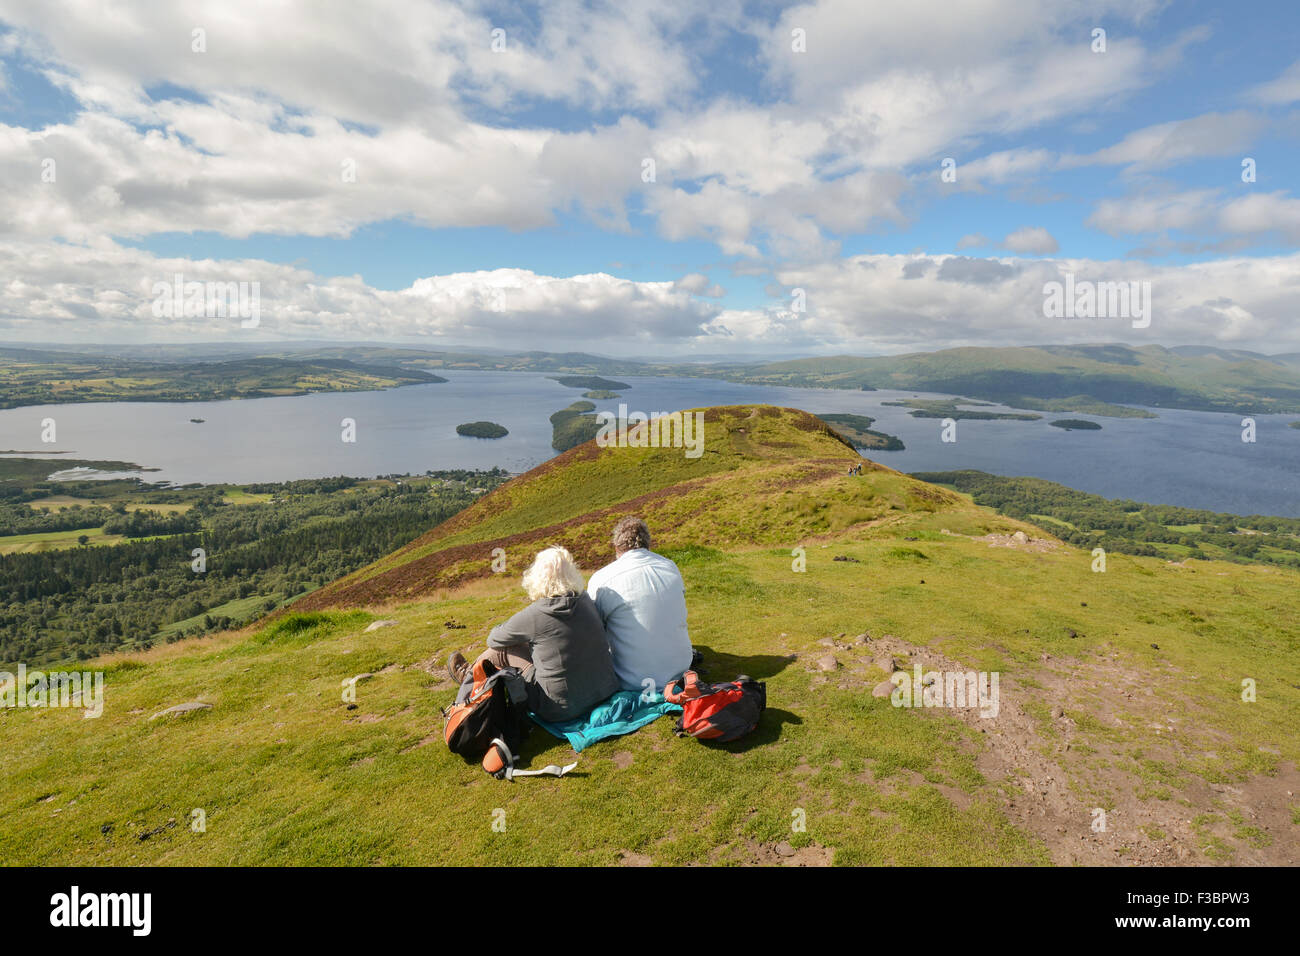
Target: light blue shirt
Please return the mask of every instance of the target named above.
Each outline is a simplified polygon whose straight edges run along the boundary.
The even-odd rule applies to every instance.
[[[604,623],[616,673],[623,689],[640,691],[650,689],[644,682],[647,678],[654,680],[653,692],[660,693],[668,682],[681,675],[691,662],[692,648],[688,632],[683,578],[674,562],[647,549],[634,549],[592,574],[587,590],[595,602]]]

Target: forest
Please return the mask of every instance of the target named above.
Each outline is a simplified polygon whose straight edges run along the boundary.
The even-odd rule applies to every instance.
[[[993,508],[1006,516],[1035,523],[1061,539],[1079,547],[1140,555],[1262,563],[1300,568],[1300,518],[1258,515],[1242,516],[1176,506],[1143,503],[1127,499],[1109,499],[1038,478],[998,476],[974,470],[942,472],[917,472],[912,477],[953,488],[971,495],[976,504]]]
[[[510,477],[503,469],[480,472],[461,470],[369,480],[333,478],[266,484],[151,490],[137,482],[38,483],[25,490],[27,495],[119,495],[123,485],[131,485],[146,499],[173,498],[190,506],[178,515],[140,505],[128,512],[119,502],[43,513],[12,497],[3,504],[7,528],[36,526],[89,527],[102,519],[105,531],[134,538],[112,546],[66,548],[34,553],[0,554],[0,666],[21,661],[31,665],[85,659],[123,647],[140,647],[243,625],[301,595],[395,550],[472,503]],[[22,508],[33,512],[25,525]]]

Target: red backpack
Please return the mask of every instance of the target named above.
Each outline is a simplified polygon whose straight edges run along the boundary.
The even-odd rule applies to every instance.
[[[664,700],[682,705],[683,712],[674,729],[676,734],[719,743],[731,741],[748,734],[757,726],[766,706],[766,685],[743,675],[730,682],[712,684],[701,682],[696,672],[687,669],[683,677],[669,683],[664,690]]]

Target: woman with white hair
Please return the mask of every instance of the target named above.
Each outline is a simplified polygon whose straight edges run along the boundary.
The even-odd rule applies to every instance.
[[[619,689],[602,621],[593,601],[586,593],[584,580],[570,552],[557,546],[540,551],[521,581],[532,603],[489,633],[488,648],[477,660],[489,660],[498,668],[510,666],[519,668],[528,684],[530,709],[543,720],[557,723],[581,715]],[[473,680],[473,668],[458,651],[449,658],[448,671],[464,687]]]

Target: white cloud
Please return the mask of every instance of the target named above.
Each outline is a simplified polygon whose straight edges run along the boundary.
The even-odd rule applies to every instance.
[[[1273,80],[1254,87],[1245,94],[1246,99],[1268,105],[1284,105],[1300,101],[1300,60],[1290,66],[1281,74]]]
[[[1300,200],[1287,196],[1279,191],[1267,194],[1254,194],[1227,202],[1217,210],[1216,228],[1224,232],[1239,234],[1259,234],[1277,231],[1293,241],[1300,240]]]
[[[844,0],[821,0],[785,8],[772,28],[758,30],[772,82],[788,85],[797,101],[808,103],[822,100],[860,82],[864,74],[879,76],[902,70],[962,76],[1027,53],[1032,59],[1060,41],[1068,40],[1088,52],[1091,28],[1103,17],[1113,22],[1139,22],[1161,7],[1161,0],[1047,0],[1029,5],[1015,0],[983,0],[977,3],[954,3],[949,0],[914,0],[907,5],[905,16],[895,5]],[[808,53],[793,53],[790,32],[797,27],[806,31]],[[1074,76],[1074,83],[1085,84],[1090,77]],[[1108,68],[1119,69],[1121,64],[1112,61]],[[1094,56],[1099,63],[1110,54]]]
[[[1087,225],[1100,229],[1112,235],[1136,234],[1173,229],[1186,229],[1206,222],[1208,205],[1218,193],[1214,190],[1194,190],[1164,195],[1117,198],[1099,201],[1086,221]]]
[[[254,260],[223,261],[158,258],[144,251],[110,244],[88,247],[57,243],[0,242],[0,274],[9,278],[0,288],[0,325],[7,338],[30,341],[211,340],[256,336],[358,340],[384,338],[455,342],[506,341],[532,347],[579,346],[592,341],[672,341],[692,338],[720,312],[718,306],[705,303],[671,282],[635,282],[604,274],[553,277],[513,268],[421,278],[402,291],[371,288],[357,277],[322,278],[300,268]],[[178,272],[186,282],[259,282],[261,323],[257,332],[241,329],[238,318],[189,317],[161,318],[154,316],[154,283],[171,283]]]
[[[1104,342],[1179,344],[1216,343],[1273,352],[1297,348],[1300,337],[1293,318],[1300,309],[1300,254],[1259,258],[1232,258],[1184,265],[1156,266],[1141,262],[1074,259],[969,259],[958,256],[930,256],[940,267],[904,275],[916,256],[860,256],[811,268],[779,271],[781,284],[806,288],[809,308],[802,321],[786,335],[839,351],[891,352],[942,347]],[[1043,317],[1044,283],[1062,280],[1067,271],[1083,281],[1150,281],[1154,311],[1150,329],[1133,329],[1127,320],[1056,320]],[[727,312],[716,321],[729,321]]]
[[[776,347],[845,341],[918,344],[929,335],[993,336],[997,310],[1026,302],[1019,284],[1049,265],[1010,257],[864,257],[838,262],[841,238],[907,225],[914,188],[931,199],[942,156],[957,158],[959,190],[1014,185],[1055,169],[1106,164],[1142,171],[1238,150],[1262,128],[1250,112],[1214,113],[1140,129],[1085,157],[1030,146],[984,151],[1034,127],[1114,110],[1206,35],[1193,29],[1153,47],[1115,27],[1104,56],[1089,50],[1093,25],[1141,26],[1164,0],[913,1],[904,17],[888,5],[839,0],[749,10],[768,102],[755,106],[730,93],[705,99],[701,84],[724,24],[744,22],[740,1],[642,0],[599,8],[558,0],[530,19],[498,7],[404,0],[313,7],[309,18],[295,4],[23,2],[0,0],[0,18],[15,29],[5,41],[83,105],[69,122],[39,130],[0,126],[1,226],[6,328],[36,340],[71,330],[178,335],[213,331],[180,323],[157,329],[141,308],[139,283],[180,266],[222,278],[248,274],[263,281],[268,330],[293,336],[500,337],[554,344],[539,328],[553,322],[564,338],[659,336],[684,348],[743,335]],[[400,293],[259,262],[173,263],[117,246],[112,238],[204,230],[238,238],[258,233],[344,237],[365,223],[399,220],[434,228],[476,226],[534,229],[575,210],[605,229],[632,233],[628,207],[645,210],[664,239],[712,241],[756,274],[775,263],[781,286],[806,285],[824,310],[808,315],[773,309],[720,310],[724,289],[697,272],[670,283],[633,282],[603,274],[553,278],[515,269],[424,278]],[[1087,223],[1114,235],[1198,230],[1219,241],[1263,234],[1300,235],[1297,201],[1284,195],[1198,190],[1099,201]],[[1044,227],[1024,227],[1003,238],[1001,248],[1020,255],[1053,255],[1059,244]],[[1299,64],[1253,94],[1256,102],[1288,102]],[[1241,293],[1242,328],[1256,329],[1256,295]],[[992,248],[994,239],[964,234],[956,248]],[[790,51],[792,28],[807,29],[808,53]],[[189,49],[194,26],[207,29],[208,52]],[[55,183],[39,181],[46,157],[59,164]],[[493,53],[491,29],[506,29],[506,51]],[[656,181],[642,182],[643,160],[656,163]]]
[[[674,286],[695,295],[699,295],[711,298],[720,298],[726,294],[726,290],[718,284],[711,283],[707,276],[701,273],[691,273],[674,282]]]
[[[1102,200],[1097,205],[1086,223],[1113,235],[1134,235],[1174,230],[1234,236],[1262,237],[1276,233],[1292,241],[1300,240],[1300,201],[1281,192],[1255,193],[1235,198],[1225,196],[1222,191],[1206,189],[1164,195]]]
[[[104,8],[82,0],[33,4],[0,0],[0,15],[22,39],[24,52],[87,108],[69,124],[41,131],[0,130],[0,172],[18,183],[34,181],[40,158],[54,156],[66,174],[50,188],[0,198],[11,235],[79,239],[205,229],[240,238],[255,232],[340,236],[365,223],[401,218],[429,226],[500,226],[525,230],[549,223],[557,210],[578,208],[602,228],[629,231],[625,202],[639,192],[665,238],[711,238],[729,255],[817,258],[837,252],[836,236],[907,223],[900,204],[909,186],[897,169],[932,160],[939,149],[967,152],[986,134],[1014,132],[1102,104],[1149,82],[1149,53],[1135,39],[1114,40],[1104,57],[1089,52],[1087,24],[1099,13],[1134,23],[1158,7],[1157,0],[1041,3],[1030,12],[1013,0],[985,0],[977,6],[925,0],[906,18],[872,5],[834,0],[792,8],[753,28],[769,83],[790,89],[790,99],[755,107],[724,97],[699,103],[699,79],[725,25],[745,22],[739,0],[699,5],[682,0],[639,0],[611,7],[556,0],[531,19],[435,0],[313,6],[307,30],[301,7],[169,0]],[[582,130],[510,127],[509,114],[542,103],[623,114],[610,123],[588,113]],[[965,175],[999,183],[1049,164],[1043,149],[999,152],[966,165]],[[807,55],[789,54],[789,28],[806,25],[813,45]],[[160,84],[195,93],[201,102],[149,97]],[[656,184],[639,181],[645,157],[660,166]],[[207,52],[190,50],[193,28],[207,30]],[[340,183],[340,166],[356,161],[356,183]],[[492,52],[492,29],[505,29],[505,50]],[[104,43],[104,17],[112,18],[113,42]]]
[[[808,311],[794,313],[785,298],[768,308],[724,309],[699,297],[713,290],[690,274],[675,282],[635,282],[601,273],[556,277],[509,269],[426,277],[399,291],[374,289],[357,277],[325,278],[296,267],[251,260],[223,262],[160,258],[143,251],[109,244],[91,247],[52,242],[0,242],[0,335],[15,341],[264,341],[276,339],[387,340],[449,346],[504,341],[520,348],[578,349],[626,354],[800,350],[883,352],[966,345],[1015,345],[1058,342],[1215,343],[1272,351],[1300,349],[1294,316],[1300,309],[1300,255],[1236,259],[1158,267],[1143,262],[938,255],[868,255],[776,271],[780,289],[804,288]],[[1150,281],[1155,305],[1151,329],[1135,330],[1121,320],[1048,320],[1042,314],[1044,282],[1060,280],[1066,272],[1094,281]],[[238,318],[158,318],[153,315],[154,283],[171,281],[177,272],[187,281],[260,282],[261,328],[241,329]]]
[[[1013,252],[1024,254],[1035,254],[1039,255],[1056,253],[1059,249],[1059,243],[1044,227],[1023,227],[1006,236],[1002,243],[1003,247]]]
[[[956,183],[963,188],[977,188],[986,184],[1000,184],[1027,179],[1041,172],[1048,171],[1056,164],[1056,156],[1046,149],[1016,149],[993,153],[975,160],[958,165]]]
[[[1067,157],[1060,162],[1063,168],[1092,164],[1129,165],[1138,170],[1165,168],[1176,163],[1196,158],[1234,155],[1245,149],[1265,124],[1264,118],[1256,114],[1238,111],[1231,113],[1207,113],[1192,118],[1153,125],[1130,133],[1119,143],[1085,156]]]
[[[538,97],[594,108],[660,107],[692,89],[699,73],[679,38],[686,31],[706,41],[716,20],[736,15],[736,0],[722,0],[701,13],[683,0],[635,0],[596,8],[570,0],[552,0],[534,21],[509,11],[437,0],[386,0],[365,4],[238,3],[197,0],[138,0],[105,4],[83,0],[49,0],[40,4],[0,0],[0,18],[21,33],[24,44],[56,70],[111,98],[165,81],[192,90],[266,95],[299,108],[361,123],[411,122],[433,131],[466,102],[502,107],[515,98]],[[190,36],[196,27],[206,31],[206,53],[193,52]],[[493,29],[504,29],[504,49],[493,50]]]

